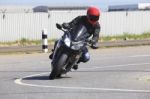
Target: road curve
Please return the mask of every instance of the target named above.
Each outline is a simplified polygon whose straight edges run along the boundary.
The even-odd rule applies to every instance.
[[[87,63],[81,63],[77,71],[72,70],[71,72],[59,79],[51,80],[48,79],[49,73],[51,69],[50,66],[50,60],[48,59],[49,53],[44,54],[40,53],[32,54],[6,55],[0,55],[0,86],[0,99],[47,99],[88,99],[128,99],[149,99],[150,97],[150,46],[137,46],[135,47],[111,48],[106,48],[95,50],[90,50],[91,60]]]

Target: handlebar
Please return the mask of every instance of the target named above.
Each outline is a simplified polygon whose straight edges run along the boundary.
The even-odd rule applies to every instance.
[[[56,23],[56,27],[60,30],[62,30],[65,34],[66,32],[69,37],[71,35],[69,29],[62,28],[64,27],[60,24]],[[88,39],[88,40],[85,41],[86,45],[91,46],[89,47],[94,48],[94,47],[97,48],[94,46],[93,45],[93,41]]]

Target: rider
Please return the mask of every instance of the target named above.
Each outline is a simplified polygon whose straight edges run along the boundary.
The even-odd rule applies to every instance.
[[[89,36],[85,39],[87,39],[92,36],[92,40],[91,41],[92,45],[91,48],[96,49],[98,48],[98,44],[100,29],[100,25],[98,21],[100,16],[100,10],[98,8],[94,7],[89,7],[87,10],[87,15],[81,16],[79,16],[74,19],[70,22],[68,23],[64,23],[62,24],[63,28],[68,29],[68,28],[77,26],[81,24],[83,24],[87,29]],[[78,62],[78,63],[81,62],[85,62],[89,61],[90,57],[90,55],[89,55],[87,47],[86,46],[83,50],[83,53]],[[73,69],[76,69],[74,70],[78,69],[78,65],[77,64],[73,66]],[[48,57],[51,59],[52,59],[53,55],[53,53]],[[55,49],[55,46],[54,47]]]

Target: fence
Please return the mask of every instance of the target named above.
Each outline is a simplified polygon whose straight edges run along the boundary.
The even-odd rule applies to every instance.
[[[57,11],[53,10],[55,11],[50,11],[47,13],[0,13],[0,42],[14,41],[23,38],[32,39],[34,40],[41,39],[42,35],[41,31],[45,28],[48,30],[48,37],[49,39],[58,38],[62,35],[62,32],[56,29],[55,24],[58,23],[68,22],[70,21],[77,16],[86,14],[86,11],[84,10],[73,10],[63,11],[65,10],[59,11]],[[101,34],[102,36],[111,35],[117,35],[125,33],[140,34],[144,32],[149,32],[150,30],[150,11],[132,11],[130,12],[102,12],[101,19],[100,17],[101,30]]]

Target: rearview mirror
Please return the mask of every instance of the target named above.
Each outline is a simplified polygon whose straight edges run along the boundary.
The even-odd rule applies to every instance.
[[[61,30],[62,28],[62,26],[60,24],[56,23],[56,27]]]

